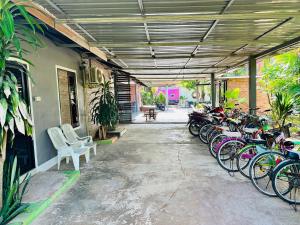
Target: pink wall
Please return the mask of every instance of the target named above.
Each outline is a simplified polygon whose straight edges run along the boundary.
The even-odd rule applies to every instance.
[[[173,87],[175,88],[168,88],[168,99],[171,100],[179,100],[180,92],[178,87]],[[165,95],[166,93],[166,89],[164,88],[159,88],[158,87],[157,94],[162,93]]]

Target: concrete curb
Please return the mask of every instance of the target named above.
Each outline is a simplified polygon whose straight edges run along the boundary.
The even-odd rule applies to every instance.
[[[95,142],[100,145],[106,145],[115,143],[118,139],[118,138],[119,137],[115,136],[108,139],[102,140],[96,140]]]
[[[50,196],[50,197],[45,200],[38,202],[29,203],[30,205],[28,209],[17,217],[15,222],[9,223],[9,225],[28,225],[30,224],[40,215],[55,201],[65,192],[68,190],[76,183],[80,176],[80,172],[78,171],[65,171],[64,174],[66,175],[67,179],[59,189]]]

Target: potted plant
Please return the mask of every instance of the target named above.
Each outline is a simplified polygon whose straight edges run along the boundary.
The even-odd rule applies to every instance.
[[[13,142],[16,128],[21,133],[25,135],[31,135],[32,127],[32,123],[27,108],[27,106],[18,93],[17,80],[15,76],[8,66],[8,62],[13,58],[21,60],[31,65],[33,64],[23,57],[28,53],[28,49],[25,50],[22,46],[25,44],[34,48],[42,47],[43,45],[37,34],[37,31],[44,32],[38,21],[27,12],[26,7],[26,1],[19,1],[17,4],[11,1],[5,0],[0,0],[0,147],[1,151],[0,162],[0,178],[2,182],[2,207],[0,213],[0,224],[6,224],[26,208],[21,202],[22,198],[20,192],[19,171],[16,159],[6,159],[6,150],[7,145],[11,145]],[[24,70],[29,74],[26,68],[20,63]]]
[[[105,81],[104,79],[104,82],[100,84],[100,86],[98,90],[92,93],[93,97],[90,103],[91,107],[91,113],[92,121],[96,124],[100,126],[99,129],[99,135],[100,139],[106,139],[107,130],[110,129],[115,129],[119,119],[117,103],[111,90],[111,82],[109,81]]]

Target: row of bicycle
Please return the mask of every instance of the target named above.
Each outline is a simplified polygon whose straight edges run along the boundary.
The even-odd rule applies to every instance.
[[[270,120],[265,116],[257,116],[244,113],[237,109],[232,110],[228,113],[225,113],[223,108],[219,107],[212,109],[206,107],[206,110],[202,112],[194,112],[189,115],[189,120],[188,125],[190,133],[195,136],[198,136],[201,142],[208,145],[209,152],[217,161],[219,165],[231,175],[237,172],[250,179],[255,188],[262,193],[272,197],[276,196],[296,207],[300,202],[300,150],[298,146],[300,141],[288,139],[290,135],[289,130],[291,123],[276,129],[270,128],[269,124]],[[257,108],[251,110],[256,112]]]

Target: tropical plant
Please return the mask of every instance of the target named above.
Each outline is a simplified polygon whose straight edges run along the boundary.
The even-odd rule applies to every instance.
[[[285,125],[285,122],[290,113],[290,112],[293,108],[296,101],[297,100],[287,93],[277,92],[276,94],[275,92],[275,97],[271,104],[272,112],[272,116],[275,123],[281,128]]]
[[[94,96],[91,101],[90,103],[91,107],[91,117],[94,124],[100,125],[100,127],[99,131],[101,131],[100,136],[101,139],[106,139],[107,130],[110,129],[115,129],[119,119],[118,108],[117,103],[111,90],[111,82],[109,81],[105,81],[104,79],[104,81],[100,86],[98,90],[92,93]]]
[[[19,214],[29,207],[29,203],[22,203],[22,199],[29,182],[30,175],[28,173],[23,181],[24,182],[20,182],[20,168],[17,162],[17,157],[12,156],[8,158],[10,159],[5,160],[3,168],[3,172],[4,172],[2,188],[3,188],[2,199],[4,199],[2,208],[0,212],[0,224],[2,225],[6,224],[16,217]]]
[[[155,97],[155,102],[156,104],[160,104],[165,105],[166,103],[166,98],[164,94],[160,92],[158,96]]]
[[[283,92],[287,93],[292,96],[300,96],[300,49],[296,49],[291,51],[268,58],[265,58],[262,62],[263,66],[260,73],[262,74],[262,79],[259,81],[261,85],[263,90],[268,94],[270,105],[271,103],[271,97],[277,92]],[[300,106],[300,99],[295,103]]]
[[[238,97],[240,96],[240,89],[238,88],[233,88],[235,89],[227,90],[225,93],[225,97],[226,99],[224,103],[224,107],[227,108],[233,109],[234,108],[236,104],[244,103],[246,99]]]
[[[145,90],[141,92],[141,96],[143,105],[153,105],[155,102],[154,92],[151,90]]]
[[[18,196],[19,192],[19,188],[14,188],[15,179],[19,179],[18,174],[13,174],[7,175],[8,170],[2,167],[1,164],[7,167],[11,166],[11,161],[5,162],[6,158],[6,150],[7,144],[12,145],[16,129],[21,133],[27,135],[31,135],[32,129],[32,123],[25,103],[19,95],[17,84],[17,80],[15,76],[8,66],[9,61],[13,59],[18,59],[31,65],[33,64],[23,57],[30,52],[22,46],[24,46],[36,48],[44,45],[38,36],[36,31],[43,32],[42,28],[38,21],[27,12],[27,1],[19,1],[17,3],[7,0],[0,0],[0,147],[1,151],[0,168],[1,179],[3,182],[2,206],[1,215],[2,224],[13,216],[23,211],[24,207],[21,207]],[[13,182],[8,183],[5,180],[7,176],[14,177]],[[21,63],[19,63],[20,67],[29,74],[29,72],[25,66]],[[9,194],[3,193],[9,190]],[[11,170],[12,173],[16,170]],[[2,180],[2,176],[5,178]],[[7,186],[9,183],[10,187]]]

